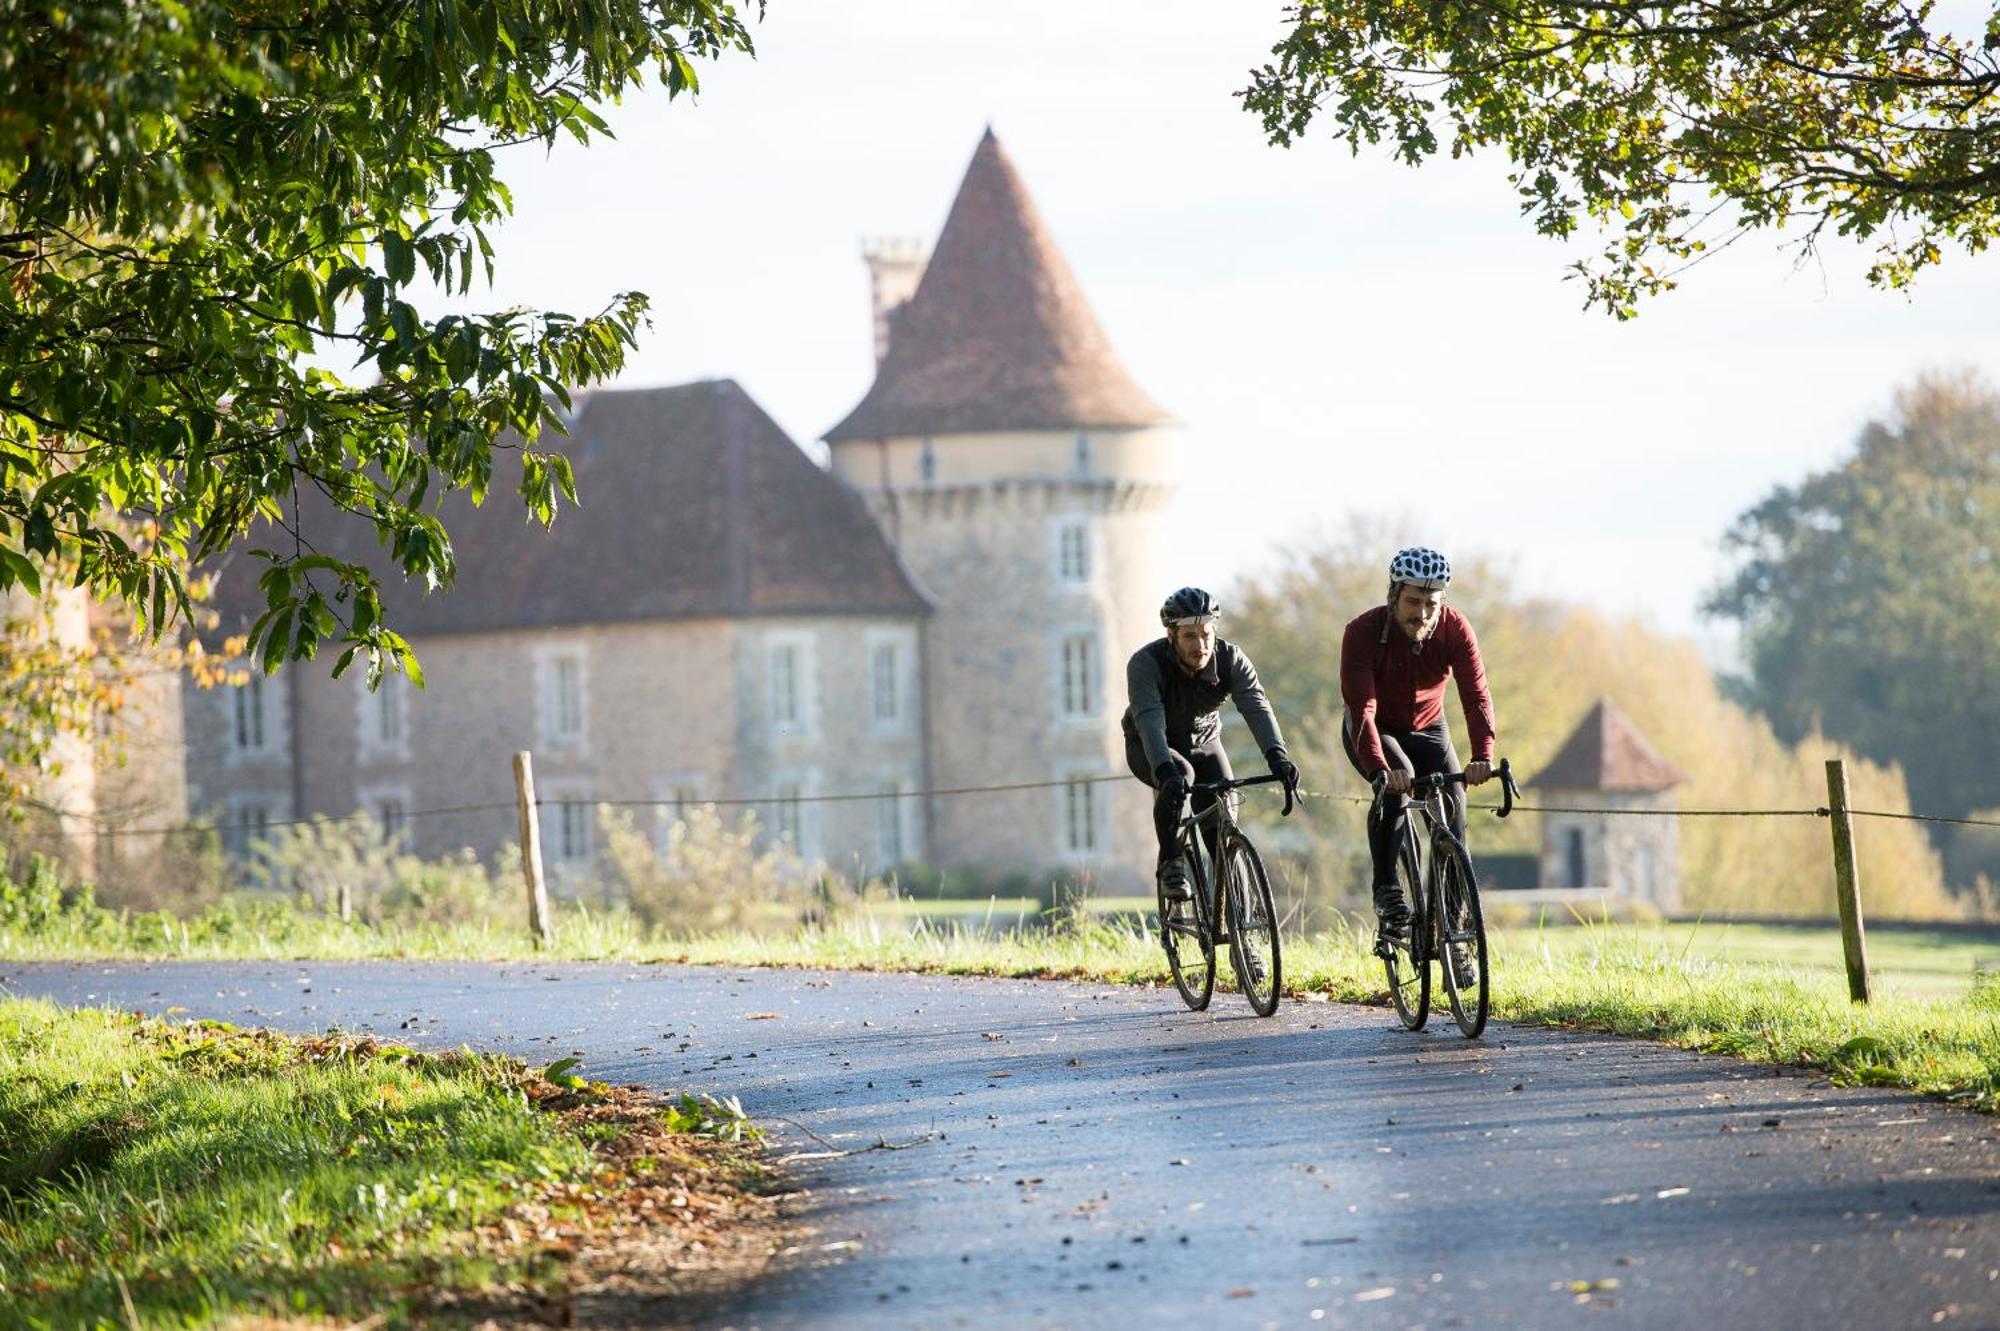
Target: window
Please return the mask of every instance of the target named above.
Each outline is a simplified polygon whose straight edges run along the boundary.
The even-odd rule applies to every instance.
[[[363,757],[407,757],[407,738],[408,684],[401,675],[386,672],[377,687],[371,691],[367,688],[366,671],[356,671],[359,691],[358,706],[360,752]]]
[[[1075,437],[1074,450],[1074,468],[1077,475],[1086,476],[1091,474],[1093,461],[1092,456],[1092,443],[1088,432],[1078,432]]]
[[[1074,855],[1089,854],[1097,849],[1097,837],[1095,787],[1088,779],[1070,779],[1063,788],[1063,831],[1065,850]]]
[[[674,829],[684,823],[699,802],[697,785],[692,777],[662,776],[654,782],[656,804],[655,817],[655,853],[663,860],[672,853]]]
[[[1566,853],[1569,886],[1573,888],[1583,888],[1589,885],[1586,870],[1585,835],[1581,828],[1572,827],[1566,831]]]
[[[265,712],[265,677],[254,668],[250,673],[247,682],[234,691],[233,740],[234,748],[242,752],[263,752],[268,746]]]
[[[1075,634],[1063,638],[1061,646],[1061,713],[1067,717],[1084,717],[1093,715],[1097,709],[1098,673],[1095,636],[1091,634]]]
[[[581,665],[575,657],[560,657],[554,663],[554,732],[559,738],[574,738],[580,736],[582,731]]]
[[[777,786],[773,825],[774,831],[778,838],[788,843],[797,850],[801,844],[801,806],[802,788],[798,782],[784,782]]]
[[[1070,521],[1061,524],[1057,531],[1057,573],[1059,582],[1070,585],[1087,584],[1090,579],[1090,531],[1086,522]]]
[[[374,820],[385,840],[390,840],[408,831],[411,802],[408,791],[402,788],[375,788],[358,791],[357,805]]]
[[[877,817],[877,862],[880,867],[889,868],[901,863],[906,859],[903,829],[903,808],[902,787],[898,782],[882,786],[876,805]]]
[[[273,805],[262,797],[237,797],[230,798],[226,809],[223,833],[224,848],[231,856],[240,858],[258,854],[258,844],[266,837],[275,818]]]
[[[808,632],[772,632],[767,639],[766,670],[769,714],[773,730],[780,735],[809,736],[815,732],[817,695],[813,638]]]
[[[798,648],[792,645],[774,647],[771,654],[771,701],[773,722],[780,727],[795,727],[799,720]]]
[[[934,482],[936,477],[936,457],[934,441],[927,437],[922,440],[919,462],[921,479],[924,484],[928,485]]]
[[[551,846],[555,859],[565,865],[586,865],[591,857],[591,838],[590,805],[586,798],[571,796],[555,802],[554,834]]]
[[[871,654],[872,716],[876,723],[893,723],[900,718],[900,695],[901,653],[896,643],[878,643],[873,646]]]
[[[541,730],[543,742],[553,747],[577,747],[584,742],[587,729],[587,683],[584,656],[580,649],[571,647],[545,650],[538,658]]]

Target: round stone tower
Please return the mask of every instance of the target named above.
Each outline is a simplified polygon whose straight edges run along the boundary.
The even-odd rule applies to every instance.
[[[929,784],[937,789],[1056,781],[1053,788],[932,799],[928,811],[932,856],[939,864],[1087,869],[1101,881],[1138,882],[1154,860],[1149,797],[1124,769],[1119,719],[1125,705],[1124,664],[1131,653],[1159,634],[1164,507],[1179,476],[1178,441],[1170,416],[1126,374],[1006,153],[989,129],[979,144],[933,251],[906,303],[879,289],[884,265],[868,250],[878,285],[878,377],[859,405],[826,435],[834,471],[864,495],[909,573],[934,604],[923,647]]]

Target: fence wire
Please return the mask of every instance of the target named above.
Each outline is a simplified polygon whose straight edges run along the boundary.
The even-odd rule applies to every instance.
[[[959,797],[1114,783],[1133,779],[1128,772],[1047,780],[900,791],[751,796],[735,795],[713,798],[588,799],[537,798],[537,808],[550,808],[579,803],[624,808],[751,807]],[[1826,806],[1795,808],[1637,808],[1598,806],[1553,806],[1516,801],[1514,812],[1585,814],[1618,817],[1735,818],[1829,818],[1832,811]],[[94,824],[96,835],[108,838],[216,834],[243,830],[237,826],[197,823],[144,827],[123,827],[32,799],[17,802],[68,821]],[[1848,810],[1850,816],[1962,826],[2000,828],[2000,820],[1854,808]],[[508,800],[399,811],[399,820],[516,810],[519,802]],[[256,830],[319,824],[337,824],[374,816],[359,808],[351,812],[266,820]],[[1374,802],[1371,796],[1301,789],[1301,798],[1369,806]],[[1468,809],[1498,812],[1500,804],[1468,803]]]

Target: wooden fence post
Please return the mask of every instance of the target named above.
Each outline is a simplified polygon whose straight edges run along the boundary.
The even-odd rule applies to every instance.
[[[1826,762],[1827,780],[1838,904],[1844,954],[1851,1001],[1863,1003],[1871,1001],[1860,897],[1859,871],[1855,855],[1852,821],[1849,806],[1849,785],[1844,759],[1831,759]]]
[[[546,947],[554,940],[543,868],[540,827],[534,789],[531,751],[518,751],[513,758],[522,864],[528,896],[530,930],[538,947]]]

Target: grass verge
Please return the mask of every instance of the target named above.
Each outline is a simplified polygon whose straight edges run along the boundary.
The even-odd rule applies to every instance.
[[[1956,995],[1886,995],[1867,1007],[1849,1003],[1843,979],[1820,970],[1702,958],[1649,927],[1615,924],[1494,935],[1494,1015],[1507,1020],[1654,1039],[1688,1049],[1822,1070],[1836,1083],[1896,1086],[1956,1101],[1985,1112],[2000,1112],[2000,985],[1986,984]],[[1165,985],[1165,964],[1150,934],[1131,928],[1086,924],[1066,934],[1018,934],[996,939],[955,932],[848,927],[777,939],[717,938],[664,947],[660,960],[1071,979]],[[1296,999],[1387,1004],[1382,965],[1368,951],[1369,934],[1360,929],[1285,942],[1284,975],[1287,992]]]
[[[1668,1042],[1686,1048],[1824,1070],[1837,1081],[1898,1086],[2000,1111],[2000,981],[1948,993],[1886,987],[1873,1005],[1851,1005],[1838,970],[1786,962],[1788,942],[1724,926],[1585,924],[1556,929],[1494,931],[1494,1012],[1503,1019],[1602,1031]],[[233,903],[189,921],[72,907],[53,899],[0,913],[0,960],[150,959],[395,959],[660,961],[1080,979],[1116,983],[1163,984],[1165,965],[1153,938],[1141,925],[1072,911],[1055,926],[992,932],[922,916],[857,911],[825,926],[778,936],[736,934],[673,942],[651,935],[629,914],[564,908],[553,949],[538,953],[524,936],[479,925],[370,927],[294,910],[282,902]],[[1286,942],[1285,979],[1292,997],[1370,1003],[1385,1000],[1380,965],[1368,954],[1366,933],[1358,928]]]
[[[296,1039],[214,1023],[179,1023],[11,998],[0,1001],[0,1325],[33,1328],[196,1326],[342,1319],[393,1327],[438,1321],[561,1326],[607,1310],[683,1315],[754,1276],[785,1237],[754,1132],[731,1106],[591,1083],[559,1063],[544,1073],[511,1060],[467,1054],[437,1055],[346,1037]]]

